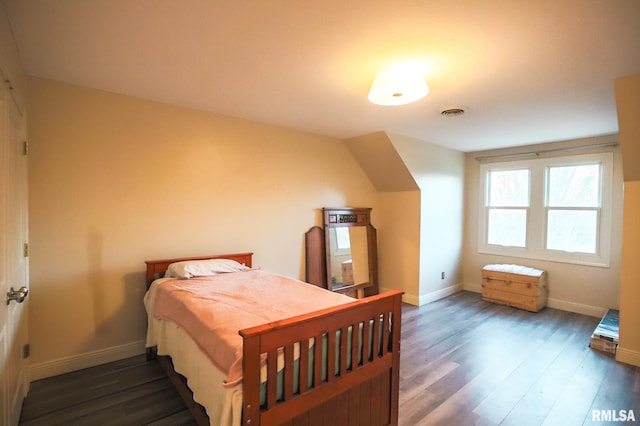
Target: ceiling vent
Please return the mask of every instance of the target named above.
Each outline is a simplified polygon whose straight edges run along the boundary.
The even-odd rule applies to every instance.
[[[459,116],[464,114],[466,110],[466,108],[461,106],[450,106],[448,107],[442,108],[440,112],[442,116]]]

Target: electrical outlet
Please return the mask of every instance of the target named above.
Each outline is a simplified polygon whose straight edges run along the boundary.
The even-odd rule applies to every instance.
[[[445,279],[445,272],[442,272],[441,275],[441,279]]]

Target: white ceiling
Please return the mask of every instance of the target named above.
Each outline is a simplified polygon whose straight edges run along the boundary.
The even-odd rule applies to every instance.
[[[472,151],[614,133],[618,132],[613,82],[614,78],[640,72],[640,0],[396,0],[54,0],[4,0],[26,74],[167,103],[344,138],[382,131],[406,135],[463,151]],[[408,60],[424,62],[430,94],[418,103],[390,108],[368,103],[367,94],[376,73],[388,64]],[[441,107],[460,104],[469,110],[461,117],[440,116]]]

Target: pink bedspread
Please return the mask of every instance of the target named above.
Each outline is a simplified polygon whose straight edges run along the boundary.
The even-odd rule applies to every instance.
[[[173,280],[162,282],[156,289],[155,303],[153,315],[157,318],[172,321],[185,330],[218,368],[227,373],[226,385],[230,386],[242,381],[242,338],[237,332],[242,329],[354,301],[347,296],[327,291],[318,287],[276,274],[261,270],[251,270],[183,280]]]

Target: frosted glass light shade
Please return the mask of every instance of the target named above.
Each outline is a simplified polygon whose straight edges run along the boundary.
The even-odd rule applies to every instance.
[[[420,100],[428,94],[429,89],[420,71],[410,66],[400,65],[396,65],[387,68],[378,74],[373,83],[368,96],[369,101],[376,104],[386,106],[401,105],[411,103]]]

